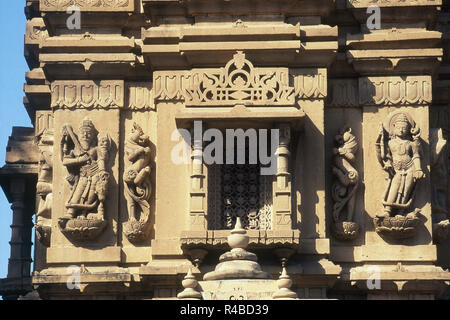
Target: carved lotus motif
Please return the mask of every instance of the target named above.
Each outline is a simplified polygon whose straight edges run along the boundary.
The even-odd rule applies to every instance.
[[[353,240],[357,238],[359,234],[359,226],[357,223],[353,222],[349,222],[343,221],[345,222],[338,222],[333,224],[332,227],[332,232],[336,239],[343,241],[348,241]]]
[[[61,218],[58,220],[58,224],[61,231],[67,238],[73,241],[77,241],[92,240],[98,237],[102,233],[106,226],[107,222],[103,220],[99,219],[69,219]]]
[[[145,221],[139,221],[134,220],[127,222],[124,229],[125,234],[130,242],[133,243],[139,243],[147,239],[149,234],[151,225]]]
[[[404,239],[412,237],[416,234],[419,225],[421,221],[418,216],[418,212],[417,210],[405,216],[397,215],[393,217],[385,217],[381,218],[377,217],[374,219],[374,223],[377,233],[388,238],[397,239]]]

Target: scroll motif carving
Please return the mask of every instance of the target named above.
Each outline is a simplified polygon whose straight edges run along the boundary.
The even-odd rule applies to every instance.
[[[109,155],[111,144],[111,140],[108,134],[99,133],[96,140],[96,130],[94,125],[90,119],[86,118],[82,121],[79,131],[79,137],[74,133],[73,128],[69,125],[63,125],[62,132],[63,137],[61,142],[62,160],[63,165],[67,168],[69,174],[66,179],[71,186],[71,190],[66,203],[66,213],[58,222],[60,230],[70,239],[76,241],[90,240],[94,239],[100,235],[106,227],[107,223],[104,219],[104,205],[108,192],[108,183],[110,178],[110,174],[106,167]]]
[[[38,181],[36,188],[39,199],[38,209],[36,215],[36,222],[35,226],[36,230],[36,236],[39,241],[46,246],[50,246],[52,209],[53,201],[53,181],[52,177],[53,169],[53,145],[54,137],[53,128],[46,128],[38,133],[37,138],[40,155],[38,175]]]
[[[409,76],[405,78],[401,77],[385,77],[381,78],[375,77],[367,77],[359,79],[360,100],[360,104],[365,105],[407,105],[430,104],[432,99],[431,84],[431,78],[427,76]]]
[[[124,81],[102,81],[98,82],[92,81],[54,81],[51,86],[52,97],[51,108],[119,108],[124,107]]]
[[[125,196],[127,204],[129,219],[124,228],[124,232],[130,242],[135,243],[142,242],[149,236],[150,228],[150,205],[149,203],[152,190],[150,180],[150,174],[151,170],[150,163],[150,142],[149,137],[145,135],[142,129],[138,124],[134,123],[133,127],[129,136],[125,143],[125,151],[127,159],[132,163],[125,169],[123,178],[125,185]]]
[[[334,163],[332,170],[335,180],[332,187],[332,197],[334,201],[333,210],[333,219],[332,232],[337,239],[342,240],[353,240],[359,235],[359,225],[354,222],[354,217],[356,194],[360,182],[359,175],[354,166],[354,163],[358,147],[358,143],[350,128],[345,128],[335,137],[338,147],[333,149],[334,157]]]
[[[210,106],[245,105],[261,106],[266,105],[291,105],[295,104],[294,88],[289,87],[289,76],[287,68],[255,68],[251,62],[247,60],[243,52],[238,51],[223,69],[195,69],[190,72],[176,72],[172,75],[168,74],[155,76],[155,100],[184,100],[187,106],[197,106],[206,105]]]
[[[418,215],[421,210],[417,209],[405,215],[405,211],[410,208],[414,200],[416,192],[417,182],[425,177],[422,168],[422,158],[420,136],[420,129],[408,113],[400,111],[397,111],[390,114],[386,122],[380,126],[379,133],[376,144],[377,157],[379,162],[382,167],[388,174],[386,189],[383,198],[384,213],[378,213],[374,221],[376,230],[379,234],[398,239],[414,236],[420,220]]]

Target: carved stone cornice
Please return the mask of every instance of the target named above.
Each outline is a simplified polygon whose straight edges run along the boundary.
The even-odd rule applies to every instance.
[[[273,248],[288,247],[297,249],[300,243],[300,232],[297,230],[246,230],[249,237],[249,248],[253,249],[258,248]],[[230,234],[230,230],[206,230],[202,232],[194,231],[187,231],[183,232],[180,239],[181,247],[184,250],[198,248],[213,249],[211,250],[228,248],[228,242],[227,238]]]
[[[326,16],[335,8],[335,0],[305,0],[300,6],[297,0],[282,0],[272,1],[258,0],[254,1],[250,0],[241,0],[236,2],[225,0],[209,0],[207,6],[203,1],[165,0],[141,0],[145,11],[148,15],[153,17],[166,16],[177,16],[186,14],[190,16],[223,15],[248,15],[252,14],[267,15],[283,15]]]
[[[442,4],[442,0],[413,0],[409,1],[401,0],[385,0],[381,1],[367,0],[345,0],[345,5],[346,9],[351,11],[360,24],[365,26],[368,19],[367,8],[371,6],[378,6],[381,10],[382,20],[382,24],[394,23],[398,25],[402,23],[411,23],[417,25],[424,22],[428,25],[436,20],[437,16],[440,11],[440,7]]]
[[[380,105],[384,106],[388,105],[424,105],[431,104],[432,100],[432,85],[430,76],[409,76],[405,77],[365,77],[359,78],[359,102],[361,106],[374,105]]]
[[[124,108],[124,81],[120,80],[107,81],[107,80],[98,81],[82,80],[78,81],[56,81],[51,84],[52,99],[51,106],[53,108],[61,108],[65,109],[78,108],[85,109],[92,108],[96,109],[119,108]]]
[[[134,11],[134,0],[40,0],[40,10],[44,12],[49,11],[66,11],[69,6],[75,5],[79,7],[81,11],[104,12],[130,12]]]
[[[380,7],[392,7],[425,6],[438,6],[442,5],[442,0],[407,0],[409,1],[401,0],[386,0],[382,1],[364,0],[346,0],[347,4],[347,8],[366,8],[370,6],[376,5]]]
[[[30,69],[35,68],[39,66],[39,46],[48,36],[48,32],[44,22],[42,18],[37,17],[27,21],[26,26],[25,36],[24,43],[24,54],[28,65]]]

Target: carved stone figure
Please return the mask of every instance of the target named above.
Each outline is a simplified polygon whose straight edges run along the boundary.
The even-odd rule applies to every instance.
[[[150,230],[149,215],[150,217],[150,206],[149,202],[152,190],[150,180],[151,167],[150,166],[150,141],[148,136],[144,134],[143,130],[138,124],[134,123],[131,133],[125,143],[125,151],[127,159],[132,163],[125,170],[123,178],[125,183],[125,197],[127,201],[127,205],[129,217],[129,221],[125,225],[125,233],[128,239],[132,242],[141,242],[147,238]]]
[[[350,128],[345,128],[335,137],[338,147],[333,149],[334,157],[334,165],[332,169],[335,180],[332,189],[332,197],[334,201],[333,212],[333,219],[332,232],[337,239],[342,240],[353,240],[358,236],[359,230],[359,225],[353,221],[354,217],[355,203],[355,195],[359,185],[359,175],[357,171],[354,167],[354,161],[358,147],[358,143]]]
[[[433,238],[436,243],[443,243],[447,237],[449,225],[447,204],[448,190],[448,148],[447,141],[444,136],[444,131],[440,128],[431,128],[430,133],[431,161],[431,176],[432,198],[433,230]]]
[[[399,239],[413,236],[420,221],[418,217],[420,210],[417,209],[404,216],[405,211],[409,209],[415,197],[417,182],[425,176],[422,170],[421,156],[420,130],[414,121],[407,112],[397,111],[390,114],[386,123],[380,126],[379,135],[376,143],[377,157],[379,162],[382,167],[388,174],[386,190],[383,197],[383,203],[384,211],[378,214],[374,221],[377,233]]]
[[[104,218],[104,204],[107,194],[110,175],[106,168],[111,142],[109,135],[99,134],[96,140],[96,130],[91,120],[86,118],[82,121],[79,131],[79,137],[76,136],[71,125],[63,125],[63,137],[61,142],[62,158],[62,162],[69,172],[67,179],[71,187],[71,191],[66,204],[66,213],[63,217],[59,219],[59,226],[62,232],[69,238],[73,240],[77,240],[94,239],[103,231],[107,224]]]
[[[53,197],[52,192],[53,187],[52,184],[53,160],[52,161],[53,153],[53,130],[47,129],[38,135],[38,146],[40,150],[40,155],[38,175],[38,182],[36,186],[37,192],[39,199],[38,209],[36,215],[36,222],[35,226],[36,230],[36,236],[39,241],[46,246],[50,246],[51,226],[52,202]]]

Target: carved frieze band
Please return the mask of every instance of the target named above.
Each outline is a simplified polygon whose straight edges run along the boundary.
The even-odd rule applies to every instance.
[[[358,90],[358,79],[330,79],[329,91],[327,106],[330,107],[359,107]]]
[[[152,87],[152,82],[126,82],[126,97],[125,108],[136,110],[140,110],[155,109],[153,94]]]
[[[324,99],[327,95],[327,73],[326,69],[317,69],[314,68],[310,69],[294,69],[290,70],[290,74],[293,79],[294,86],[295,90],[295,96],[299,99]]]
[[[330,92],[328,96],[327,107],[355,107],[375,105],[419,105],[430,104],[432,100],[432,95],[431,78],[427,76],[409,76],[405,77],[364,77],[357,79],[331,79],[329,87]]]
[[[154,92],[156,101],[170,101],[174,100],[185,101],[187,106],[226,106],[239,104],[253,106],[259,106],[294,105],[296,99],[322,99],[327,95],[326,69],[296,69],[291,71],[287,68],[255,68],[251,62],[245,58],[245,53],[237,52],[224,68],[212,69],[194,69],[190,71],[156,72],[154,76]],[[290,80],[295,85],[290,87]]]
[[[66,11],[69,7],[74,5],[79,7],[82,11],[126,11],[126,12],[134,10],[134,0],[40,0],[40,11]]]
[[[95,108],[99,109],[104,108],[120,108],[124,107],[124,81],[119,80],[109,81],[95,81],[82,80],[78,81],[56,81],[51,84],[51,91],[52,93],[51,108]]]
[[[430,104],[432,100],[432,93],[431,78],[428,76],[408,76],[406,77],[367,77],[359,78],[359,101],[360,105],[411,105]]]

